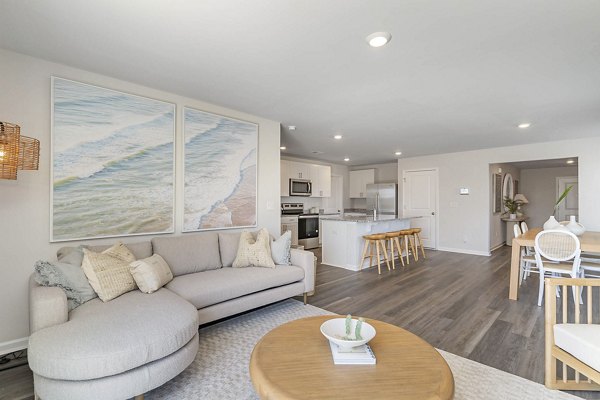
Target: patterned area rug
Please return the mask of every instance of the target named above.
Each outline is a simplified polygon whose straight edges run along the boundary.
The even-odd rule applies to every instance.
[[[248,370],[249,360],[252,351],[258,340],[272,329],[286,322],[305,317],[332,314],[327,311],[310,305],[304,306],[301,302],[290,299],[208,327],[200,330],[200,347],[196,359],[184,372],[168,383],[146,394],[146,400],[165,399],[192,400],[259,399],[253,389]],[[455,378],[455,400],[490,400],[495,399],[534,400],[580,400],[579,398],[562,392],[548,390],[542,385],[522,378],[440,350],[440,354],[445,358],[450,366]]]

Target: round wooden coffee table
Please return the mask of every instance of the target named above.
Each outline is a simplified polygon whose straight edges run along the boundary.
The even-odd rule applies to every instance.
[[[448,364],[433,347],[415,335],[401,328],[376,320],[367,320],[377,331],[375,338],[369,343],[377,359],[377,365],[334,365],[328,341],[320,332],[320,326],[324,321],[337,317],[332,315],[306,318],[290,322],[273,329],[258,342],[253,351],[250,362],[250,373],[255,390],[262,399],[345,399],[452,399],[454,394],[454,379]]]

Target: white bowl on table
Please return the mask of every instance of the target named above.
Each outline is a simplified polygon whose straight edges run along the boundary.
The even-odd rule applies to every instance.
[[[376,331],[373,326],[366,322],[362,322],[361,334],[362,340],[346,340],[342,339],[346,334],[346,318],[334,318],[324,322],[320,328],[321,332],[327,339],[336,344],[343,349],[349,349],[366,344],[375,337]],[[354,339],[355,335],[355,330],[358,320],[353,318],[351,322],[351,331],[349,337]]]

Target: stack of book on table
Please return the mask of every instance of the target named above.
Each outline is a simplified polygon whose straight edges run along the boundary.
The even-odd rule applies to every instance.
[[[329,342],[333,358],[334,364],[339,365],[346,365],[350,364],[361,365],[372,365],[376,364],[376,358],[372,350],[368,344],[366,344],[349,349],[342,349],[336,344],[331,341]]]

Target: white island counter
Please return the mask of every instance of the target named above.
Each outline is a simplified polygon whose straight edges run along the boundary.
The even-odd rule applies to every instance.
[[[322,237],[322,263],[355,271],[361,270],[359,265],[364,244],[363,235],[401,230],[410,228],[410,218],[379,218],[375,220],[371,217],[322,217],[322,229],[320,233]],[[363,264],[363,268],[368,268],[368,257]]]

